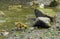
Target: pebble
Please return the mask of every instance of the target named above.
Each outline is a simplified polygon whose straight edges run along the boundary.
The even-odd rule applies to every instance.
[[[43,8],[44,8],[44,4],[42,4],[38,7]]]
[[[8,32],[1,32],[1,34],[4,36],[6,36],[10,33]]]

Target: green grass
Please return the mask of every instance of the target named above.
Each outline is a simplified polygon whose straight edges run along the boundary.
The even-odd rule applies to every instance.
[[[10,29],[15,27],[15,24],[14,24],[16,21],[20,21],[24,23],[27,22],[26,18],[27,18],[27,14],[29,16],[29,15],[33,15],[33,16],[30,17],[36,17],[34,16],[34,10],[29,7],[29,8],[16,8],[16,9],[11,9],[9,10],[9,8],[7,8],[7,10],[0,10],[3,11],[7,15],[1,19],[2,19],[6,20],[7,22],[2,24],[0,27],[1,30],[2,28],[4,29],[3,27],[5,26],[7,26],[8,31]],[[43,8],[43,9],[39,8],[39,10],[42,10],[43,12],[46,12],[44,14],[47,14],[47,15],[52,16],[52,17],[55,16],[56,12],[53,9],[49,9],[49,8]],[[1,7],[0,7],[1,8]],[[29,21],[29,20],[28,20]],[[9,21],[9,22],[8,22]]]
[[[13,24],[17,21],[20,21],[24,23],[28,20],[24,20],[28,17],[25,16],[30,15],[34,15],[33,10],[30,8],[20,8],[23,10],[19,11],[16,11],[19,10],[17,7],[16,9],[18,10],[1,10],[6,14],[5,19],[4,17],[0,19],[3,19],[7,21],[8,21],[10,22],[3,23],[0,27],[1,30],[2,28],[5,29],[2,27],[7,26],[7,28],[8,30],[15,27],[15,24]]]
[[[3,19],[7,21],[8,22],[3,23],[0,25],[0,29],[10,30],[9,31],[14,28],[15,28],[15,22],[20,21],[18,22],[23,22],[25,24],[27,22],[28,22],[30,21],[25,19],[27,19],[27,14],[29,16],[30,15],[34,15],[30,17],[35,17],[34,14],[34,13],[33,9],[29,8],[19,8],[23,10],[19,11],[17,11],[18,9],[17,7],[16,10],[17,8],[16,12],[15,10],[1,10],[7,15],[1,19]],[[51,16],[55,15],[55,12],[51,9],[47,9],[43,8],[45,9],[39,9],[45,12],[44,14],[47,14]],[[47,10],[48,10],[48,11],[47,12]],[[6,28],[7,28],[8,29],[6,29]]]

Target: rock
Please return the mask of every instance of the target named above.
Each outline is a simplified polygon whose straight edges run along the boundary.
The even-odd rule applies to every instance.
[[[34,31],[34,27],[29,27],[29,31],[30,29],[32,33],[33,29]]]
[[[34,11],[36,18],[39,17],[44,17],[45,16],[42,11],[38,10],[39,9],[34,9]]]
[[[2,32],[1,30],[1,35],[6,36],[10,33],[5,30],[3,30]]]
[[[40,4],[39,8],[40,6],[40,8],[44,8],[44,4]]]
[[[40,27],[45,28],[49,28],[50,26],[50,19],[46,17],[40,17],[36,18],[36,20],[34,24],[34,26],[39,28]]]
[[[53,21],[53,17],[51,17],[45,14],[41,11],[37,9],[34,10],[36,18],[39,17],[45,17],[49,18],[52,23]]]
[[[39,17],[35,19],[37,20],[35,21],[41,20],[46,23],[49,24],[50,23],[50,19],[46,17]]]
[[[51,2],[49,6],[52,7],[56,7],[58,4],[56,0],[55,0],[51,1]]]

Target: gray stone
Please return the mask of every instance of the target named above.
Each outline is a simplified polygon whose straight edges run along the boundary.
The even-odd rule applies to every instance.
[[[50,19],[46,17],[39,17],[37,18],[36,19],[36,20],[34,24],[34,27],[38,27],[39,28],[40,27],[45,28],[49,28],[50,26]]]
[[[36,18],[39,17],[45,17],[49,18],[52,23],[53,21],[53,17],[47,16],[49,15],[43,14],[45,13],[40,10],[36,9],[34,10]]]
[[[35,19],[37,20],[35,21],[41,20],[46,23],[49,24],[50,23],[50,19],[46,17],[39,17]]]

